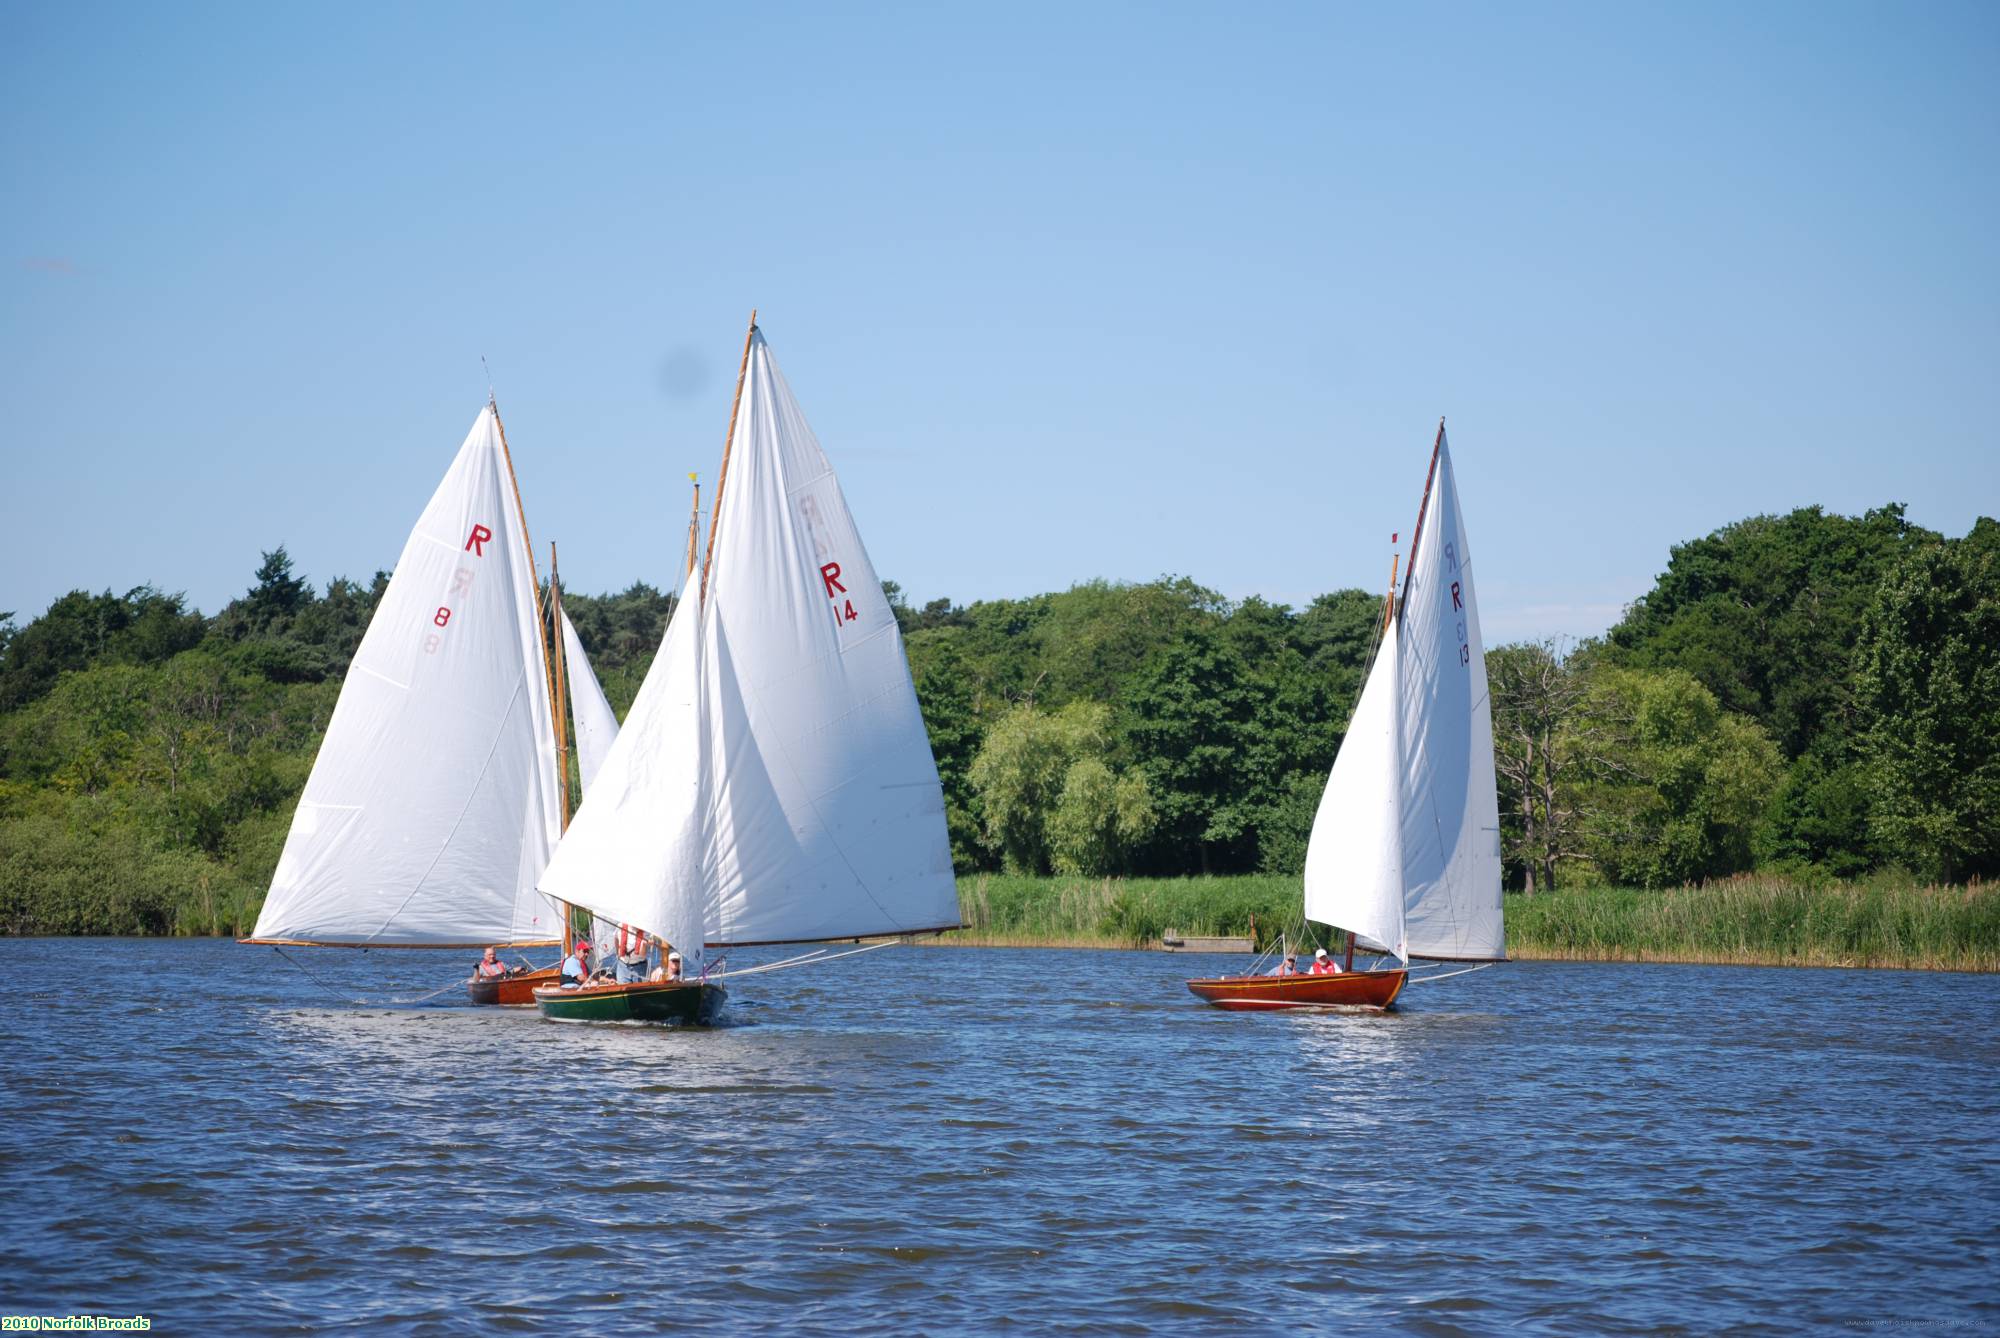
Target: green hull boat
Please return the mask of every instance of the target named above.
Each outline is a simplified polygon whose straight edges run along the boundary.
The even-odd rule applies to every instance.
[[[542,1015],[553,1020],[588,1022],[638,1022],[695,1025],[711,1025],[726,995],[722,986],[699,981],[659,983],[609,984],[576,988],[546,987],[534,989],[534,999]]]

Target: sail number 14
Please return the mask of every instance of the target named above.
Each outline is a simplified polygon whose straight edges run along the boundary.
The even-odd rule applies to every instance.
[[[829,562],[821,565],[819,569],[828,599],[833,603],[836,627],[857,620],[859,616],[840,579],[841,568],[838,562]]]

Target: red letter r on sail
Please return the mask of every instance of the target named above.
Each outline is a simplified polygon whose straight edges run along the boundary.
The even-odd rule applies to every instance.
[[[821,566],[820,570],[828,598],[832,599],[836,596],[836,592],[845,593],[845,586],[839,581],[840,571],[839,563],[828,563]]]
[[[491,530],[484,525],[475,523],[466,542],[464,551],[473,551],[477,557],[483,557],[483,544],[493,538]]]

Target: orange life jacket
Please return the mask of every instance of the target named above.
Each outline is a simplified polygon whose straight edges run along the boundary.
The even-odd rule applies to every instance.
[[[616,951],[620,957],[641,955],[645,950],[646,937],[643,931],[630,926],[621,924],[618,929],[616,940]]]

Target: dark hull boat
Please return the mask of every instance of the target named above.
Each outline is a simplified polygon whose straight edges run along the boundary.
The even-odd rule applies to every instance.
[[[940,783],[894,611],[868,559],[834,472],[755,325],[752,313],[705,548],[700,543],[698,504],[690,516],[685,584],[643,683],[582,805],[537,883],[543,894],[657,939],[678,953],[688,982],[535,990],[543,1017],[563,1021],[708,1023],[725,997],[719,973],[703,970],[710,950],[917,934],[958,927],[958,903]],[[749,970],[769,970],[837,957],[822,950]]]
[[[722,986],[700,981],[592,985],[571,989],[549,984],[534,989],[532,997],[545,1019],[586,1022],[639,1022],[702,1025],[711,1025],[726,996]]]
[[[1220,1008],[1235,1011],[1273,1011],[1303,1009],[1348,1008],[1389,1009],[1407,981],[1407,971],[1401,968],[1375,971],[1351,971],[1328,975],[1314,975],[1229,977],[1189,980],[1186,985],[1196,996]]]
[[[472,1005],[533,1007],[536,1002],[533,992],[537,987],[559,984],[559,967],[552,966],[518,973],[496,979],[475,980],[469,983],[468,991]]]

